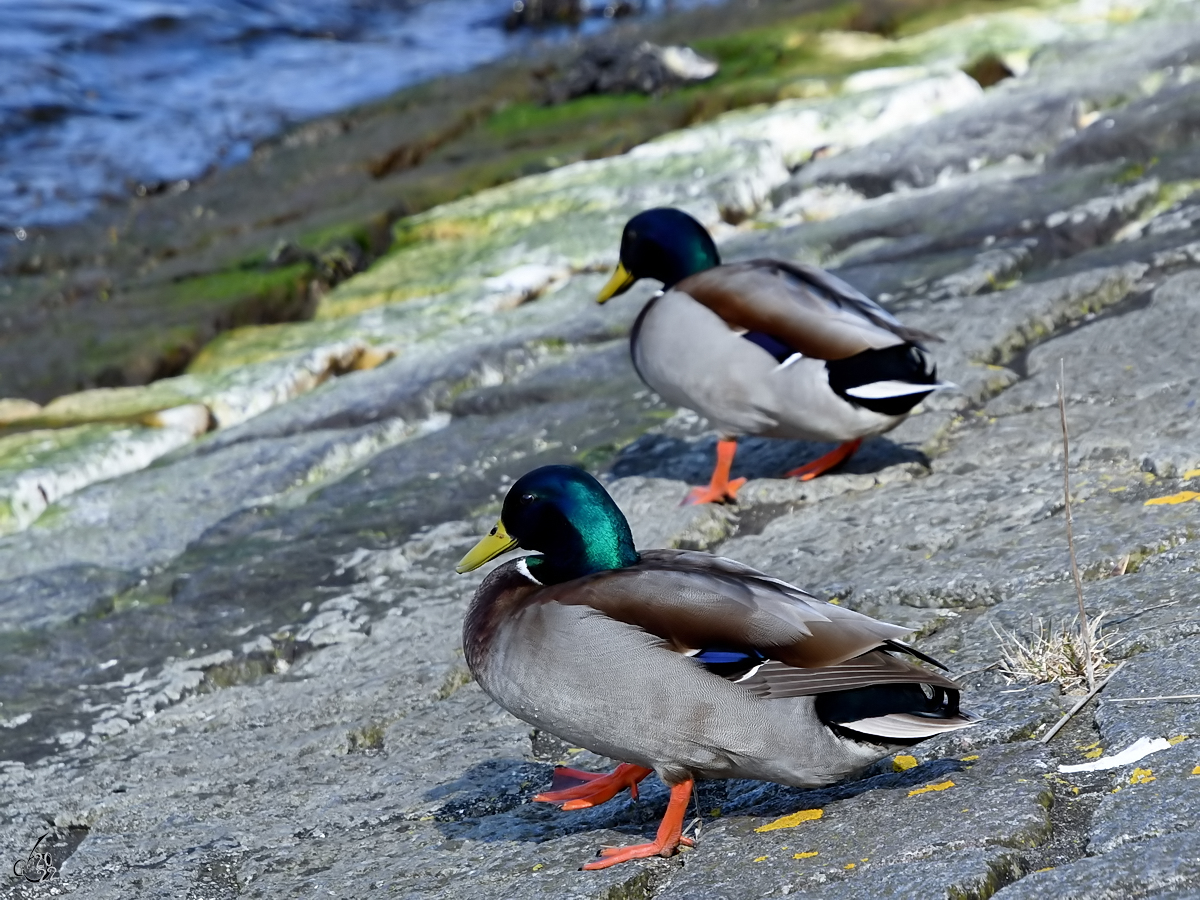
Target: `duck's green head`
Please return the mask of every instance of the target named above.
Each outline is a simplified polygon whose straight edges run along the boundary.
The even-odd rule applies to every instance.
[[[625,567],[637,561],[638,557],[627,521],[603,486],[588,473],[572,466],[554,465],[541,467],[526,474],[515,483],[506,495],[501,516],[496,525],[457,565],[456,571],[462,573],[473,570],[499,555],[516,547],[543,552],[543,557],[527,557],[526,564],[531,575],[543,584],[561,583],[594,572]]]
[[[666,289],[690,275],[720,265],[720,258],[714,242],[704,226],[686,212],[672,208],[655,208],[641,213],[629,220],[623,232],[619,265],[596,299],[601,303],[624,292],[641,278],[646,277],[661,281]]]

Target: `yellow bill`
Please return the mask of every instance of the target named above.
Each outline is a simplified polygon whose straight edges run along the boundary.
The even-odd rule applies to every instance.
[[[597,302],[601,304],[628,289],[636,279],[624,266],[622,262],[618,264],[614,272],[597,297]]]
[[[491,560],[517,546],[517,540],[508,535],[502,521],[498,520],[496,524],[489,533],[479,540],[476,544],[460,561],[455,568],[456,572],[460,574],[474,570]]]

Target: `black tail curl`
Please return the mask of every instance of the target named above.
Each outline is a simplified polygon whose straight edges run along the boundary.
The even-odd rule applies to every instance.
[[[923,683],[874,685],[870,687],[820,694],[815,697],[815,711],[821,720],[838,734],[856,740],[874,743],[915,744],[926,738],[922,737],[912,739],[888,738],[857,732],[843,724],[865,719],[897,714],[908,714],[933,719],[944,719],[959,715],[959,691]]]
[[[868,349],[845,359],[826,361],[830,387],[847,402],[886,415],[904,415],[932,392],[922,392],[893,397],[875,398],[863,398],[851,396],[847,392],[856,387],[882,381],[898,381],[914,384],[935,384],[937,380],[936,365],[923,349],[911,342],[881,349]]]

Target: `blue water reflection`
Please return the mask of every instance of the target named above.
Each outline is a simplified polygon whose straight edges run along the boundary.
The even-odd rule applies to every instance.
[[[210,168],[246,159],[254,145],[291,124],[388,94],[402,86],[525,50],[536,40],[559,40],[571,33],[563,29],[536,35],[504,32],[505,0],[327,0],[197,0],[189,3],[143,0],[0,0],[0,179],[0,229],[59,224],[86,215],[103,197],[123,198],[138,186],[195,177]],[[580,29],[585,33],[603,27],[603,19],[590,19]],[[655,0],[651,12],[668,1]]]

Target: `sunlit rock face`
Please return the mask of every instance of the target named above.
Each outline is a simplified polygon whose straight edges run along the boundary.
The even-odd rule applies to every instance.
[[[403,221],[392,253],[322,297],[312,322],[232,330],[203,350],[187,373],[145,386],[0,407],[0,842],[16,860],[53,821],[62,828],[61,880],[89,897],[358,895],[372,889],[413,897],[770,896],[857,897],[1170,895],[1195,884],[1198,726],[1187,686],[1199,678],[1200,377],[1194,346],[1200,323],[1200,157],[1193,134],[1200,27],[1192,4],[1131,8],[1092,4],[973,17],[893,40],[830,32],[826,50],[860,62],[855,74],[797,86],[794,98],[670,134],[618,157],[577,163],[487,190]],[[494,520],[502,494],[528,468],[573,461],[605,479],[641,545],[712,550],[795,582],[830,600],[912,628],[919,648],[947,662],[983,723],[819,792],[742,781],[699,785],[699,845],[683,856],[583,874],[576,869],[597,846],[652,833],[667,793],[650,778],[641,797],[568,813],[531,803],[557,761],[600,768],[611,763],[538,734],[500,710],[465,677],[458,629],[478,576],[453,576],[454,562]],[[827,266],[942,342],[931,346],[941,377],[957,384],[833,473],[804,484],[779,477],[829,447],[756,438],[742,441],[732,474],[749,478],[736,506],[679,507],[688,487],[708,478],[716,436],[693,413],[664,406],[630,366],[626,334],[653,284],[595,306],[627,217],[655,204],[682,206],[710,227],[726,260],[773,256]],[[1126,665],[1048,746],[1034,740],[1081,698],[1052,683],[1010,682],[1004,641],[1069,628],[1078,608],[1067,555],[1058,382],[1064,378],[1074,539],[1087,611],[1107,633],[1108,658]],[[1058,766],[1117,753],[1146,736],[1169,746],[1123,769],[1060,774]],[[986,89],[962,71],[990,53],[1013,74]]]

